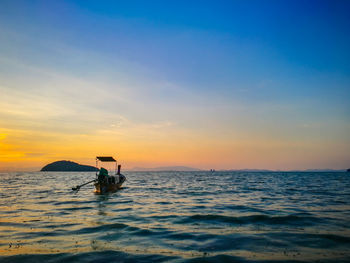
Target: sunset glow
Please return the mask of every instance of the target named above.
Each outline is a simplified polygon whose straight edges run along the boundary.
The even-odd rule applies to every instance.
[[[306,169],[317,168],[346,169],[350,163],[350,49],[350,36],[344,33],[350,26],[348,14],[341,5],[319,2],[312,8],[305,8],[304,3],[291,1],[276,1],[269,9],[257,2],[235,1],[224,4],[178,2],[171,4],[166,1],[155,4],[107,2],[97,7],[93,1],[0,1],[0,171],[37,170],[47,163],[59,160],[69,160],[92,165],[96,155],[113,155],[123,163],[123,168],[182,165],[205,169]]]

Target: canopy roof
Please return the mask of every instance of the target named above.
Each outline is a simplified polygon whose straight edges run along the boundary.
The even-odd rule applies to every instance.
[[[96,157],[96,159],[102,162],[116,162],[116,161],[113,157],[107,156],[100,156]]]

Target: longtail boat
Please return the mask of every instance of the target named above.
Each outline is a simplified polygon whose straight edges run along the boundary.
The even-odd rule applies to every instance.
[[[117,165],[117,161],[112,157],[108,156],[99,156],[97,157],[96,158],[96,166],[99,170],[96,174],[96,179],[94,184],[95,186],[95,193],[102,194],[109,192],[114,192],[121,188],[122,184],[125,182],[126,178],[125,176],[121,174],[121,165]],[[106,163],[105,162],[111,163],[115,163],[115,168],[114,175],[112,171],[111,173],[113,174],[109,174],[108,170],[102,167],[102,163]],[[101,166],[100,168],[98,167]]]

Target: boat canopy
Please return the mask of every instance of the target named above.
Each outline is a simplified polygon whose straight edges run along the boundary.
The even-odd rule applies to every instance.
[[[100,156],[96,157],[96,159],[102,162],[116,162],[116,161],[113,157],[107,156]]]

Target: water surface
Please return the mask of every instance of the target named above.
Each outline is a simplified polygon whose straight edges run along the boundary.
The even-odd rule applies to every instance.
[[[122,190],[109,195],[97,195],[93,193],[93,186],[86,186],[76,193],[70,187],[94,179],[94,173],[75,173],[38,172],[34,173],[0,173],[0,262],[7,262],[109,262],[320,262],[350,262],[350,175],[346,173],[246,172],[125,172],[127,179]]]

